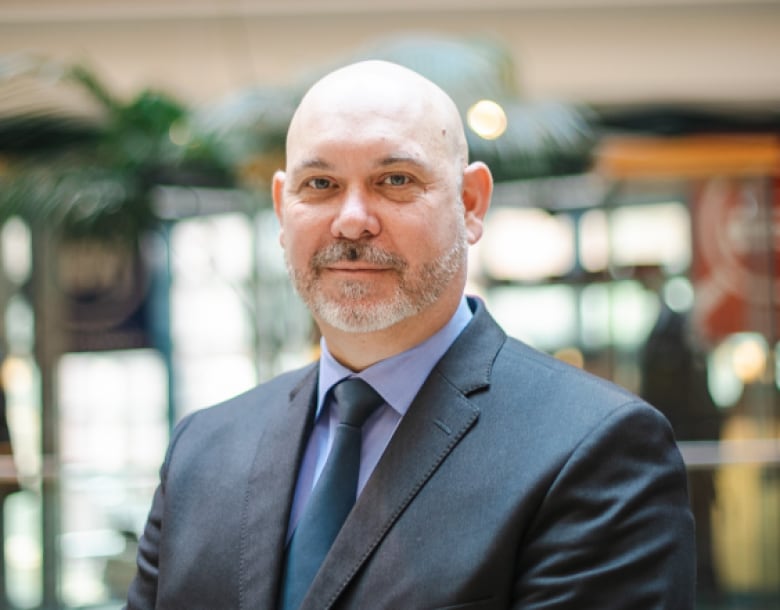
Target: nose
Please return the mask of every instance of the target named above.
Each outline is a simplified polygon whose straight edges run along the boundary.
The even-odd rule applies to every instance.
[[[380,230],[380,224],[368,195],[362,189],[354,188],[346,191],[331,226],[331,230],[334,237],[352,240],[356,240],[376,236]]]

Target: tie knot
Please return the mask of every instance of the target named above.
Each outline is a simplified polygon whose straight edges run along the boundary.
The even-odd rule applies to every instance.
[[[336,410],[340,423],[360,428],[377,407],[384,403],[382,397],[366,382],[358,378],[350,378],[338,383],[332,391],[336,401]]]

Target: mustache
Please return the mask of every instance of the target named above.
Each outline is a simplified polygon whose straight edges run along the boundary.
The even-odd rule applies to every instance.
[[[317,251],[311,259],[311,265],[313,269],[318,270],[327,266],[342,262],[361,262],[388,267],[398,270],[404,269],[408,264],[402,257],[372,245],[366,242],[337,241]]]

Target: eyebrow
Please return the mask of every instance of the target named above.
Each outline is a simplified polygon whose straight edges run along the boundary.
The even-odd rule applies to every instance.
[[[290,170],[290,173],[295,173],[310,169],[316,169],[329,170],[333,168],[331,164],[319,158],[313,158],[311,159],[305,159]]]
[[[387,167],[397,165],[411,165],[425,171],[430,169],[429,165],[410,155],[394,155],[381,159],[378,165],[381,167]]]
[[[393,155],[382,158],[377,164],[378,167],[390,167],[398,165],[411,165],[423,171],[429,171],[431,166],[411,155],[399,154],[401,155]],[[316,156],[315,158],[305,159],[289,170],[288,173],[293,175],[313,169],[330,171],[334,169],[334,165]]]

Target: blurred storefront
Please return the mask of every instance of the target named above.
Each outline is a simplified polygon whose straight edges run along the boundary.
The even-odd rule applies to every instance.
[[[641,354],[641,392],[667,414],[680,439],[689,469],[692,501],[698,526],[700,588],[706,600],[736,599],[747,608],[751,602],[771,607],[780,601],[780,409],[778,386],[780,287],[780,137],[774,134],[698,134],[671,138],[617,138],[602,144],[598,171],[631,195],[616,194],[617,199],[651,194],[662,185],[676,184],[677,197],[686,204],[690,225],[691,262],[684,273],[691,286],[692,301],[686,311],[673,306],[671,292]]]

